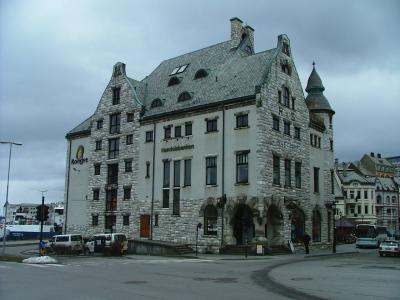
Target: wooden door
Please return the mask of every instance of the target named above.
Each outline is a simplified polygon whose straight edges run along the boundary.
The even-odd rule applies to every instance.
[[[149,238],[150,234],[150,215],[146,214],[140,216],[140,237],[145,238]]]

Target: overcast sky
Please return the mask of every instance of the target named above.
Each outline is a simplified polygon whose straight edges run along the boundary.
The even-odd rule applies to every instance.
[[[23,146],[13,148],[11,165],[9,199],[10,203],[41,202],[41,190],[48,190],[45,201],[54,202],[63,200],[67,144],[65,134],[93,113],[104,89],[109,81],[114,63],[118,61],[126,63],[128,76],[141,81],[163,60],[230,39],[230,18],[236,16],[255,29],[255,47],[257,52],[276,47],[278,34],[285,33],[290,37],[294,60],[304,88],[311,70],[313,59],[326,89],[325,94],[334,110],[335,156],[342,161],[359,160],[364,153],[378,152],[385,156],[400,155],[400,54],[400,1],[208,1],[70,1],[21,1],[1,0],[0,5],[0,139],[21,142]],[[0,205],[5,203],[9,146],[0,144]]]

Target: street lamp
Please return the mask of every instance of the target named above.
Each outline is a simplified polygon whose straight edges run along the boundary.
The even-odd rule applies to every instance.
[[[4,223],[3,232],[3,255],[5,255],[6,235],[6,227],[8,204],[8,200],[9,184],[10,166],[12,150],[12,145],[20,146],[23,144],[9,141],[0,141],[0,144],[9,144],[10,146],[9,155],[8,172],[7,181],[6,198],[5,205],[4,203],[5,209]]]

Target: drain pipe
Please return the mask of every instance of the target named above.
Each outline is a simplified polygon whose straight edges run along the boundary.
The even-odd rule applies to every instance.
[[[153,125],[153,149],[152,168],[152,191],[151,202],[150,221],[150,240],[154,239],[153,238],[153,227],[154,207],[154,196],[155,176],[155,161],[156,141],[156,120]]]
[[[225,188],[224,184],[225,180],[225,133],[225,107],[223,104],[222,109],[222,183],[221,187],[222,191],[221,202],[222,213],[221,215],[222,219],[221,228],[222,226],[221,235],[221,244],[220,248],[222,248],[224,244],[224,210],[226,202]]]

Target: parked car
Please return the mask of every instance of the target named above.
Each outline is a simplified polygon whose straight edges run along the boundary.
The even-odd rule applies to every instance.
[[[98,234],[88,239],[88,240],[85,244],[85,250],[84,250],[86,254],[101,253],[106,254],[121,255],[126,253],[127,249],[127,239],[125,234],[117,233],[110,234]]]
[[[388,240],[381,242],[381,243],[378,251],[380,256],[388,255],[399,256],[400,256],[400,246],[399,242],[392,240]]]
[[[55,252],[57,254],[68,254],[75,253],[79,254],[79,253],[83,252],[84,248],[83,239],[81,235],[77,234],[69,234],[65,235],[56,235],[51,238],[48,243],[51,250]]]

